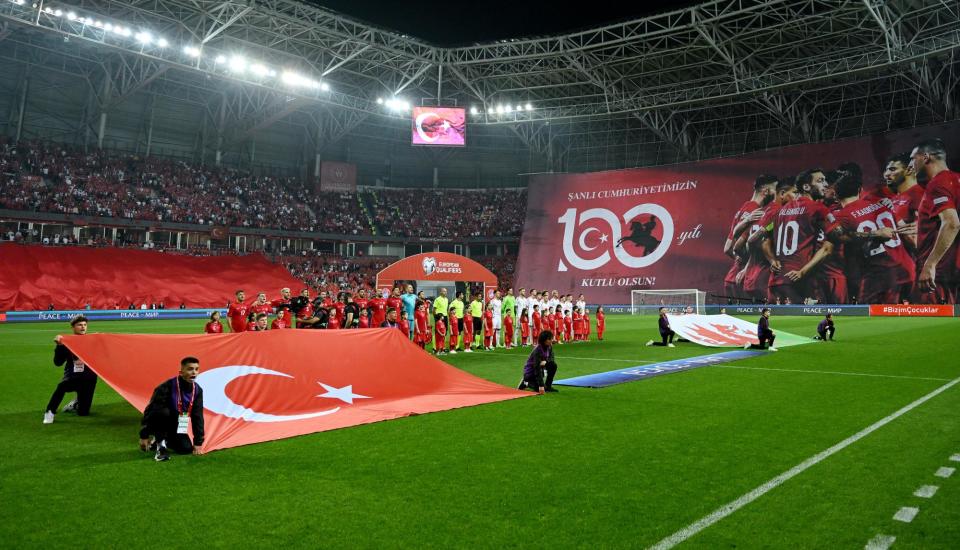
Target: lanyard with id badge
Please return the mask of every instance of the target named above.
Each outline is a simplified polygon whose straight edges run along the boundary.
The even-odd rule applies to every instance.
[[[83,373],[85,370],[85,365],[83,361],[79,359],[75,359],[73,362],[73,372],[76,373]]]
[[[189,395],[189,400],[185,412],[180,393],[178,377],[172,380],[174,388],[174,398],[176,403],[178,416],[177,427],[177,434],[188,434],[189,420],[193,405],[196,392],[195,382],[191,384],[191,391]]]

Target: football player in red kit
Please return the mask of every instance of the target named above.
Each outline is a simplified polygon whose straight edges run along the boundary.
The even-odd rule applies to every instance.
[[[756,301],[766,302],[769,295],[770,263],[764,253],[762,244],[764,235],[762,220],[774,217],[784,203],[792,199],[793,195],[788,193],[793,187],[792,183],[782,186],[778,179],[775,183],[775,192],[774,199],[765,206],[762,219],[752,223],[749,231],[745,231],[738,239],[734,247],[738,254],[746,254],[747,262],[737,277],[742,283],[744,294]]]
[[[922,141],[912,152],[911,166],[920,181],[926,181],[925,192],[919,210],[917,255],[917,285],[922,303],[941,303],[952,304],[956,302],[956,290],[960,257],[958,253],[960,226],[958,215],[958,204],[960,200],[960,173],[949,170],[946,161],[946,147],[940,139]]]
[[[564,316],[563,321],[564,334],[564,338],[566,342],[573,342],[573,322],[572,311],[567,311]]]
[[[230,321],[230,327],[233,332],[244,332],[247,328],[247,318],[249,311],[249,305],[244,302],[245,298],[245,294],[243,290],[237,290],[235,294],[237,300],[229,306],[227,314]]]
[[[396,285],[393,289],[392,293],[386,300],[386,310],[393,309],[399,312],[402,308],[401,289]]]
[[[724,253],[735,260],[724,279],[724,285],[725,293],[728,298],[738,298],[743,296],[742,285],[742,279],[738,284],[737,277],[746,264],[746,258],[736,254],[734,249],[734,245],[742,234],[750,230],[758,223],[763,214],[763,208],[771,202],[775,196],[776,177],[768,175],[759,175],[753,183],[753,194],[750,200],[746,201],[738,210],[733,219],[724,248]]]
[[[289,320],[292,319],[292,301],[293,299],[290,288],[285,287],[280,290],[280,298],[271,301],[271,305],[275,312],[279,313],[282,310],[286,311],[284,318],[288,321],[289,326]]]
[[[910,167],[911,156],[905,153],[891,157],[888,161],[883,176],[885,182],[896,194],[892,199],[895,215],[907,225],[899,231],[901,237],[906,237],[910,242],[911,246],[909,250],[912,253],[916,246],[916,226],[920,206],[924,193],[924,188],[917,183],[916,175]]]
[[[346,309],[346,293],[339,293],[336,302],[334,302],[332,307],[335,309],[338,328],[348,328],[343,325],[346,319],[345,311]],[[331,328],[328,323],[328,329]]]
[[[555,309],[553,317],[553,328],[556,339],[556,344],[561,344],[567,341],[564,335],[564,318],[562,306],[558,305]]]
[[[362,289],[359,289],[356,294],[354,301],[358,308],[361,312],[365,309],[368,308],[368,300],[366,294],[366,290]],[[365,328],[364,326],[359,328]],[[363,313],[361,313],[362,317]]]
[[[776,213],[767,215],[761,222],[764,238],[762,248],[770,266],[770,294],[775,298],[795,304],[803,304],[805,299],[813,295],[807,275],[833,251],[833,243],[826,239],[817,248],[817,240],[820,234],[834,220],[826,206],[806,195],[793,198],[797,186],[791,182],[781,182],[778,186],[778,195],[791,198]]]
[[[524,308],[521,313],[519,320],[520,324],[520,339],[519,346],[526,346],[529,341],[530,330],[528,310],[527,308]]]
[[[507,350],[513,347],[513,331],[514,329],[513,314],[504,316],[503,321],[503,332],[504,346]]]
[[[575,307],[573,311],[573,323],[574,341],[584,341],[583,315],[580,311],[579,307]]]
[[[429,330],[425,303],[420,302],[415,311],[415,335],[414,342],[425,350],[425,346],[429,339]]]
[[[862,185],[859,175],[844,173],[837,182],[836,191],[843,208],[835,213],[836,222],[828,229],[831,238],[852,242],[859,246],[849,248],[863,251],[861,276],[857,301],[862,304],[886,304],[897,303],[902,296],[909,296],[912,290],[915,274],[912,260],[897,232],[898,221],[892,209],[892,204],[888,199],[872,200],[859,198]]]
[[[605,316],[603,306],[599,305],[597,308],[596,318],[597,326],[597,335],[598,341],[602,341],[605,328]]]
[[[267,301],[266,294],[261,292],[257,295],[257,299],[252,303],[248,311],[255,315],[264,314],[268,315],[273,313],[273,305]]]
[[[368,308],[370,311],[371,321],[371,326],[378,327],[384,322],[387,306],[386,300],[379,295],[374,295],[368,302]]]
[[[365,308],[361,308],[360,310],[358,322],[358,328],[369,328],[370,324],[369,323],[369,311]]]

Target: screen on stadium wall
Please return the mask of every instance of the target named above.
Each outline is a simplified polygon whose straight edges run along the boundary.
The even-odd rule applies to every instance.
[[[545,174],[531,177],[526,218],[516,273],[518,287],[549,288],[586,296],[591,303],[629,303],[632,289],[700,289],[722,302],[725,297],[785,303],[814,298],[821,303],[849,303],[866,298],[873,302],[941,300],[943,295],[922,295],[910,290],[905,279],[915,279],[914,257],[906,236],[883,241],[841,243],[825,260],[794,282],[795,272],[823,245],[823,231],[840,226],[847,231],[863,230],[864,224],[891,225],[897,221],[915,222],[924,186],[900,194],[883,183],[888,157],[909,151],[920,141],[938,137],[946,143],[948,161],[960,155],[960,124],[952,123],[836,142],[795,146],[737,157],[654,168],[574,174]],[[776,175],[778,180],[796,181],[796,176],[814,167],[823,170],[827,185],[819,174],[811,197],[790,197],[769,184],[763,188],[760,204],[752,202],[758,174]],[[866,201],[841,204],[835,199],[839,166],[856,162],[862,171],[862,190],[847,199]],[[760,231],[783,268],[771,276],[770,264],[763,252],[763,238],[746,245],[748,238]],[[941,292],[957,262],[955,255],[941,262],[937,279]],[[742,252],[736,261],[724,251],[729,239]],[[736,225],[744,228],[736,240],[730,238]],[[854,216],[865,213],[880,219],[860,220]],[[763,219],[750,220],[753,211]]]
[[[412,122],[412,145],[439,146],[451,146],[460,147],[465,146],[466,133],[465,110],[461,108],[441,107],[414,107]]]

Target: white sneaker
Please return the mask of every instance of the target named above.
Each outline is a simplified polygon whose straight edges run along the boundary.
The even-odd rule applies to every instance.
[[[667,347],[673,348],[676,346],[672,343],[668,343]]]
[[[78,403],[77,399],[73,399],[68,403],[61,409],[61,412],[76,412],[77,408],[77,403]]]
[[[771,351],[775,352],[779,350],[778,349],[774,347],[769,347],[768,350]]]
[[[465,353],[471,353],[474,351],[469,347],[464,350]]]
[[[652,346],[654,342],[653,340],[650,340],[644,345],[648,346]]]
[[[449,352],[449,354],[455,354],[458,352],[455,350],[451,349]]]
[[[43,424],[52,424],[54,421],[55,416],[53,412],[49,411],[46,411],[44,415],[43,422]]]
[[[743,349],[747,350],[750,349],[751,343],[750,344],[749,342],[744,344]]]

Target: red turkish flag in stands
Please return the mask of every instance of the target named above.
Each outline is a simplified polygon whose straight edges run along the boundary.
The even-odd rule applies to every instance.
[[[425,353],[395,329],[333,331],[311,330],[284,330],[215,335],[161,335],[93,334],[63,337],[63,343],[140,411],[144,410],[156,385],[177,375],[181,358],[192,355],[200,360],[200,374],[196,381],[203,390],[205,429],[204,452],[408,416],[523,397],[532,394],[507,388],[465,373]]]

